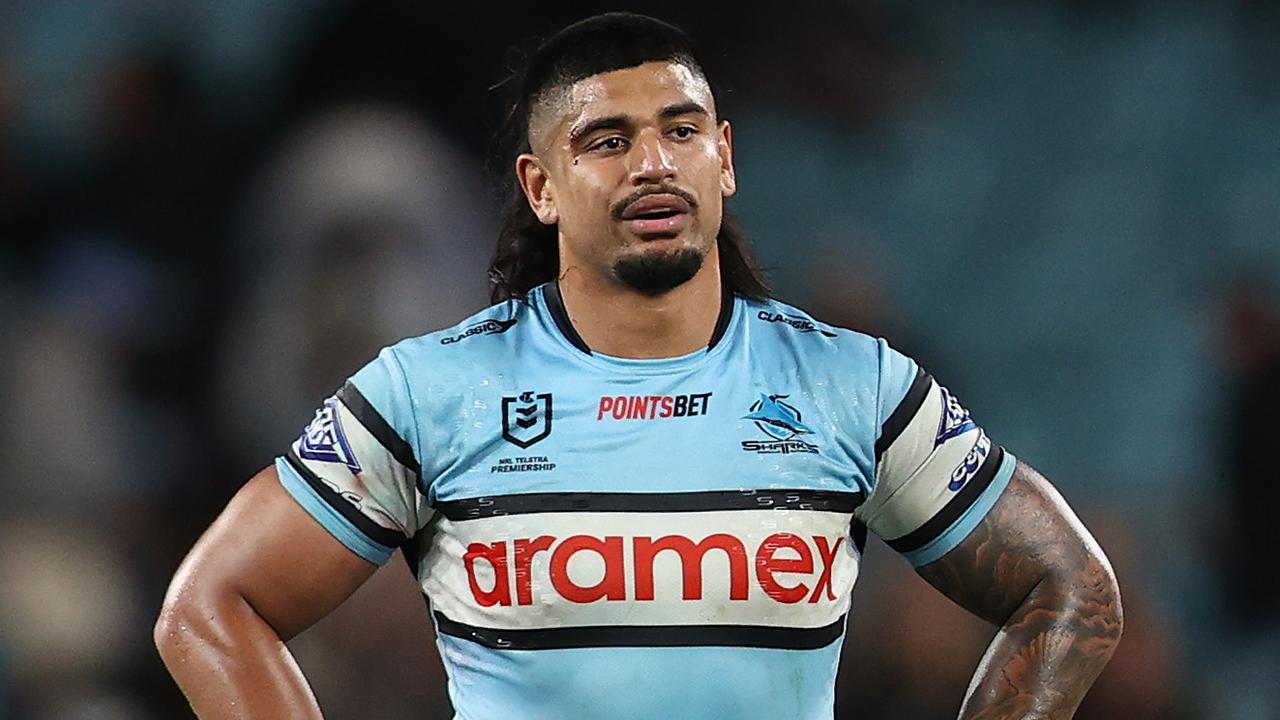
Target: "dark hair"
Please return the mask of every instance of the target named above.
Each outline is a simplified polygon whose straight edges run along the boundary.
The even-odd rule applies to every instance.
[[[649,16],[619,12],[594,16],[565,27],[534,49],[509,81],[511,96],[497,144],[493,169],[502,186],[503,219],[489,273],[493,302],[521,297],[532,288],[556,278],[559,267],[557,226],[542,224],[534,214],[512,170],[516,156],[530,151],[528,128],[532,108],[550,92],[593,75],[664,60],[678,62],[705,79],[705,73],[694,57],[692,41],[681,29]],[[730,291],[761,301],[770,294],[766,279],[743,232],[726,207],[717,239],[722,277]]]

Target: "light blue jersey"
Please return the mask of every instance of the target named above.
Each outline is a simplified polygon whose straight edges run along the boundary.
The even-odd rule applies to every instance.
[[[363,558],[381,564],[402,547],[429,603],[457,717],[468,720],[595,718],[832,718],[837,661],[868,527],[916,565],[934,561],[962,541],[993,504],[1012,474],[1014,459],[990,441],[948,391],[882,340],[822,324],[788,305],[727,296],[710,347],[684,356],[654,360],[621,359],[591,352],[571,328],[554,283],[490,308],[453,328],[404,341],[386,349],[324,404],[309,428],[277,465],[283,485],[330,533]]]

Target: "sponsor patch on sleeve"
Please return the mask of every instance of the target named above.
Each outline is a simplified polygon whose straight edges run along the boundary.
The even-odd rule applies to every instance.
[[[936,447],[953,438],[977,428],[969,413],[945,387],[940,386],[943,409],[935,442]]]
[[[298,453],[301,458],[309,460],[347,465],[353,475],[359,475],[362,469],[343,430],[336,399],[330,398],[317,410],[316,415],[304,432],[299,442]]]

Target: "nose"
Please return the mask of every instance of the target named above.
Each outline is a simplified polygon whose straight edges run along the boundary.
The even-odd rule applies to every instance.
[[[652,129],[646,129],[640,133],[632,147],[629,160],[631,164],[630,181],[635,185],[651,184],[674,178],[676,171],[674,159],[668,148],[663,144],[661,134]]]

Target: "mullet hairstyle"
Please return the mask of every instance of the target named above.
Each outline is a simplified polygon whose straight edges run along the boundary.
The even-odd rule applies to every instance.
[[[542,224],[533,212],[512,169],[518,155],[531,152],[528,129],[532,109],[550,93],[590,76],[656,61],[676,61],[707,81],[706,75],[693,55],[693,43],[683,31],[665,22],[643,15],[621,12],[598,15],[567,26],[536,47],[508,82],[511,94],[496,146],[495,162],[491,170],[497,177],[502,190],[503,220],[488,273],[493,303],[522,297],[534,287],[559,277],[558,226]],[[758,301],[770,295],[767,280],[747,239],[726,206],[717,239],[722,278],[729,291]]]

